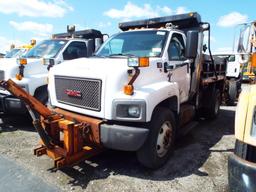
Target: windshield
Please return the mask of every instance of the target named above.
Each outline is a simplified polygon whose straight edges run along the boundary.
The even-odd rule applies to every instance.
[[[154,30],[152,31],[133,31],[121,33],[116,35],[111,38],[105,43],[103,45],[100,49],[96,54],[96,56],[105,56],[103,57],[118,55],[124,55],[128,56],[130,55],[140,57],[159,57],[162,53],[165,43],[167,35],[168,32],[164,31]]]
[[[27,51],[27,49],[23,49],[15,48],[10,51],[6,53],[5,58],[15,58],[23,56]]]
[[[60,50],[64,47],[67,42],[67,40],[46,40],[37,45],[28,52],[25,56],[27,58],[54,58]]]

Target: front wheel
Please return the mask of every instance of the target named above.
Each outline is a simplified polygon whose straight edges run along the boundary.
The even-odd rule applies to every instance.
[[[173,112],[165,108],[158,107],[160,108],[156,108],[155,112],[153,114],[152,119],[149,126],[150,130],[149,134],[143,146],[137,152],[137,157],[140,163],[146,167],[154,169],[161,167],[168,159],[172,151],[174,143],[175,137],[176,124]]]

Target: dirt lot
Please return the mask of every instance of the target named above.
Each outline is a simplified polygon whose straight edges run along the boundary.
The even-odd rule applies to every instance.
[[[11,119],[7,122],[0,124],[2,130],[0,134],[0,155],[9,159],[30,172],[32,174],[42,179],[50,185],[59,188],[58,191],[74,191],[103,192],[124,191],[122,192],[157,191],[189,192],[204,191],[211,192],[228,191],[227,182],[227,157],[233,151],[234,145],[234,113],[235,107],[222,107],[221,112],[217,120],[213,121],[203,121],[185,137],[178,140],[175,152],[166,165],[157,171],[151,171],[144,168],[138,164],[135,154],[115,151],[107,151],[98,156],[91,159],[72,168],[68,168],[61,170],[52,170],[53,162],[45,156],[38,158],[32,155],[32,149],[37,145],[38,137],[29,121],[22,119],[17,120]]]

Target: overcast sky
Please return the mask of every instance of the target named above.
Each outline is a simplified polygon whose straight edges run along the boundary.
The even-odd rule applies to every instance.
[[[190,0],[133,0],[129,1],[123,0],[93,0],[66,0],[0,0],[0,21],[1,25],[0,34],[0,52],[4,53],[9,48],[11,44],[21,45],[29,42],[33,38],[39,41],[50,37],[52,33],[66,32],[66,24],[75,24],[77,29],[93,28],[98,29],[105,33],[113,34],[119,32],[118,25],[119,22],[133,20],[191,12],[197,11],[201,16],[203,21],[210,22],[212,30],[211,41],[213,50],[225,50],[232,49],[234,33],[234,27],[238,24],[254,20],[256,20],[256,0],[250,0],[245,1],[239,0],[225,0],[219,1],[207,0],[198,0],[194,1]]]

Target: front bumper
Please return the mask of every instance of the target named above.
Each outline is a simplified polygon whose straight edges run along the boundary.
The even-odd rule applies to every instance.
[[[24,103],[19,99],[12,96],[13,95],[8,95],[0,94],[0,112],[4,113],[5,114],[26,114],[27,112],[27,110]]]
[[[101,141],[104,147],[118,150],[129,151],[137,151],[144,143],[147,137],[149,130],[149,129],[139,127],[135,127],[119,125],[115,125],[101,124],[100,129],[100,135]]]
[[[56,107],[53,111],[60,114],[64,115],[65,119],[72,121],[79,122],[90,125],[91,129],[90,133],[92,133],[91,137],[94,138],[91,142],[96,142],[96,144],[100,144],[104,147],[117,150],[128,151],[137,151],[144,143],[149,133],[149,129],[136,126],[134,122],[132,126],[115,124],[111,124],[106,121],[99,119],[76,113],[64,110]],[[87,141],[90,142],[90,140]]]
[[[229,186],[230,192],[255,192],[256,190],[256,184],[255,180],[256,176],[256,163],[252,163],[241,158],[235,155],[231,155],[228,160],[228,176]]]

